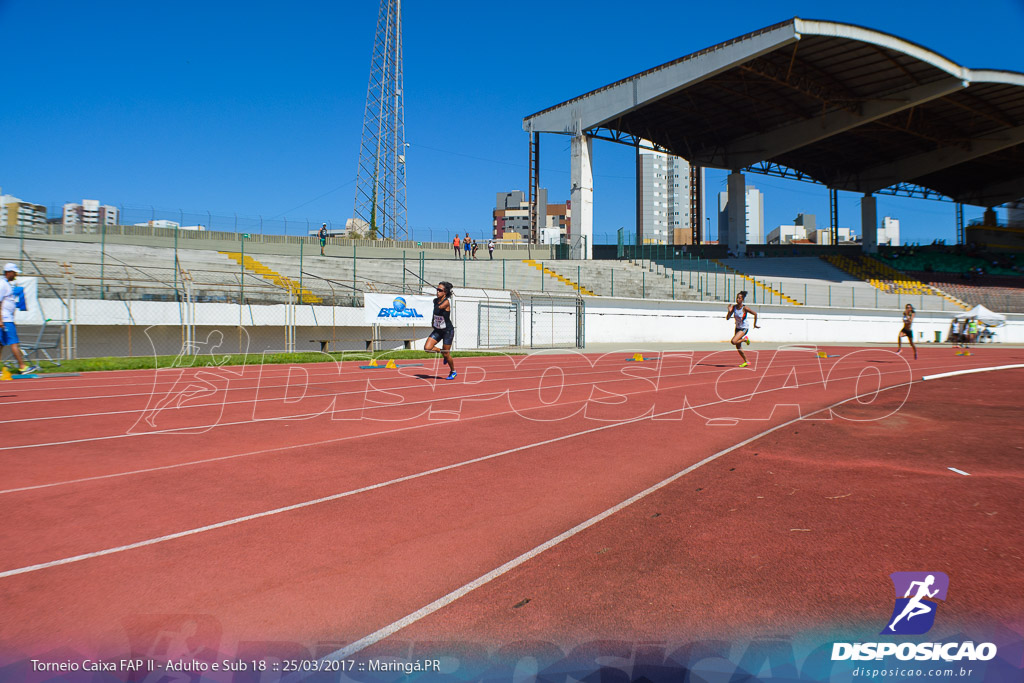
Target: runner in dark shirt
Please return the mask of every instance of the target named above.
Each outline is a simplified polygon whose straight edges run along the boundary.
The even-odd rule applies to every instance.
[[[457,373],[450,353],[453,343],[455,330],[451,320],[451,298],[453,294],[452,283],[444,281],[437,286],[436,291],[438,295],[433,301],[433,311],[432,320],[433,330],[426,341],[423,351],[430,352],[441,352],[444,358],[444,363],[450,367],[450,373],[446,379],[451,380],[456,379]],[[443,343],[441,351],[435,348],[439,341]]]

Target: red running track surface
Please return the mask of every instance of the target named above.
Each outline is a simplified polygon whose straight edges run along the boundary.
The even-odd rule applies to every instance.
[[[1024,362],[1022,351],[985,349],[966,359],[926,348],[917,362],[881,349],[829,349],[840,357],[821,360],[805,349],[752,353],[753,370],[736,370],[736,353],[664,353],[658,363],[625,363],[626,351],[601,357],[577,354],[461,359],[459,381],[443,382],[443,366],[364,372],[353,364],[182,369],[94,374],[4,385],[3,441],[0,445],[1,649],[30,654],[65,646],[83,653],[136,651],[156,633],[190,627],[223,652],[233,653],[242,641],[279,641],[327,651],[367,636],[417,639],[451,638],[500,643],[527,637],[573,642],[599,637],[682,637],[883,621],[891,608],[890,571],[927,569],[951,576],[950,624],[991,618],[1012,626],[1022,615],[1020,448],[1019,369],[919,382],[926,373]],[[523,561],[420,618],[408,616],[518,558]],[[604,512],[607,516],[539,553],[530,552]],[[660,483],[661,487],[624,508],[623,502]],[[667,478],[717,456],[667,484]]]

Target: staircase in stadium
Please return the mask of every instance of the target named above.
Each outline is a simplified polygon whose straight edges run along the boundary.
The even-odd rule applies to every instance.
[[[861,255],[854,259],[839,254],[831,254],[820,257],[825,261],[848,274],[864,281],[885,293],[911,296],[916,295],[935,296],[943,298],[964,309],[969,309],[969,305],[943,291],[926,284],[869,256]]]
[[[322,302],[322,298],[316,295],[293,279],[282,275],[249,256],[244,256],[239,252],[233,252],[221,251],[220,253],[225,255],[239,264],[246,270],[254,273],[274,284],[293,293],[298,303],[318,304]]]

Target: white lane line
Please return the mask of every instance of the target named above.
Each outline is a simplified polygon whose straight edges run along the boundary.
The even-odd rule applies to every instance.
[[[1011,364],[1013,365],[994,366],[968,369],[955,371],[938,374],[923,376],[922,379],[924,381],[962,375],[1002,370],[1011,369],[1020,369],[1024,368],[1024,364]]]
[[[85,389],[109,389],[114,390],[136,387],[172,386],[195,378],[199,373],[222,372],[237,383],[246,382],[254,383],[253,387],[239,387],[239,389],[254,389],[262,381],[285,378],[295,369],[305,369],[311,379],[330,378],[355,380],[360,375],[353,369],[353,364],[368,361],[345,361],[346,365],[339,367],[338,363],[327,362],[285,365],[281,364],[230,366],[215,365],[149,369],[150,376],[147,381],[127,383],[110,382],[91,384],[69,384],[62,386],[51,383],[44,387],[33,385],[20,390],[24,394]],[[120,394],[80,396],[76,397],[44,399],[32,399],[21,402],[35,402],[77,400],[94,400],[147,395],[151,392]],[[490,356],[468,356],[465,361],[494,358]],[[239,368],[256,369],[252,372],[234,372]],[[519,358],[522,356],[502,356],[506,358]],[[103,379],[97,375],[96,380]]]
[[[0,572],[0,579],[127,551],[230,526],[336,500],[369,491],[482,462],[503,456],[593,433],[648,419],[648,417],[642,417],[619,423],[615,423],[556,437],[444,466],[404,476],[336,494],[208,525],[125,545],[29,566]]]
[[[322,380],[302,383],[307,388],[326,386],[337,386],[356,383],[364,385],[351,391],[339,391],[328,394],[316,394],[322,396],[339,396],[360,395],[366,392],[366,383],[371,379],[369,375],[318,373],[308,373],[309,380]],[[261,378],[220,377],[214,379],[227,379],[231,383],[221,391],[226,393],[237,392],[261,392],[277,389],[292,389],[296,384],[260,384]],[[36,403],[50,404],[58,402],[147,397],[169,393],[155,390],[128,394],[95,395],[80,397],[65,397],[19,400],[17,405]],[[38,416],[0,420],[0,425],[14,423],[138,413],[144,413],[152,409],[148,407],[144,408],[48,416]],[[510,379],[535,379],[542,375],[517,375],[522,371],[517,368],[505,369],[488,365],[473,364],[468,366],[470,370],[486,372],[487,378],[473,385],[493,380]],[[183,408],[215,407],[225,405],[281,401],[279,397],[262,399],[258,398],[189,405]],[[595,374],[606,374],[620,369],[600,369],[594,363],[567,363],[556,366],[562,368],[578,368],[589,369]],[[395,387],[388,386],[375,389],[384,392],[425,387],[422,383]],[[188,386],[194,377],[163,383],[172,389],[176,386]],[[244,379],[257,381],[254,386],[238,386]],[[266,379],[271,380],[291,376],[287,373],[279,375],[268,375]],[[382,375],[377,375],[378,380],[392,379]],[[691,375],[710,374],[714,373],[690,372]],[[397,375],[402,379],[409,379],[405,373]]]
[[[773,432],[822,412],[830,410],[839,405],[877,393],[872,391],[837,402],[814,412],[773,427],[713,455],[673,475],[638,494],[595,516],[451,592],[435,601],[348,645],[320,659],[325,660],[343,660],[439,610],[478,588],[490,582],[558,544],[675,481],[698,468],[718,458]],[[882,388],[877,391],[885,391],[913,384],[913,381]]]
[[[322,661],[343,660],[450,604],[476,589],[509,572],[540,554],[665,487],[691,472],[725,455],[778,430],[822,412],[830,410],[844,403],[876,393],[872,391],[840,401],[801,417],[795,418],[773,427],[718,452],[674,474],[626,500],[615,505],[524,553],[506,563],[449,593],[435,601],[348,645],[321,658]],[[887,390],[913,384],[909,382],[888,387],[881,390]]]
[[[0,447],[0,452],[52,446],[62,446],[80,443],[145,436],[173,434],[179,432],[191,432],[197,429],[211,429],[220,427],[279,422],[291,420],[309,419],[325,413],[315,413],[189,426],[159,430],[132,432],[52,442],[46,442]],[[439,398],[447,403],[498,398],[505,394],[538,393],[538,386],[534,385],[523,389],[496,388],[472,394],[445,395]],[[609,379],[601,379],[565,384],[562,389],[616,382],[649,382],[658,379],[622,375],[620,369],[582,373],[588,375],[609,376]],[[364,404],[354,407],[337,409],[330,413],[367,412],[419,405],[436,405],[439,399],[438,395],[427,399],[400,403],[371,405]],[[430,389],[437,392],[437,386],[426,386],[418,384],[398,387],[373,387],[372,392],[384,394],[410,389]],[[204,407],[214,407],[238,403],[257,403],[251,399],[243,401],[216,403],[153,411],[122,411],[127,412],[169,412]],[[369,391],[365,387],[360,391],[319,395],[319,398],[329,399],[353,395],[364,395]],[[280,403],[284,401],[283,396],[260,400]],[[531,375],[520,378],[525,380],[542,378],[544,375]],[[689,377],[692,373],[673,375],[661,375],[665,377]],[[510,380],[494,379],[500,386],[506,386]],[[473,388],[479,388],[477,384],[472,384]],[[701,386],[702,381],[693,386]],[[483,385],[486,379],[478,384]],[[455,387],[468,386],[464,384]]]
[[[270,448],[173,464],[48,483],[1,490],[0,495],[121,477],[173,469],[274,452],[292,450],[307,447],[314,447],[351,440],[390,434],[448,424],[447,420],[414,425],[388,430],[378,431],[298,444]],[[488,414],[459,418],[460,422],[542,409],[551,406],[541,405],[528,408],[523,408]],[[659,387],[631,392],[625,392],[621,395],[628,396],[663,390],[680,389],[702,386],[702,382],[690,385],[681,385],[673,387]],[[469,400],[477,396],[490,396],[493,392],[482,394],[457,397],[463,400]],[[760,393],[767,393],[775,389],[771,389],[764,392],[756,392],[738,398],[750,398]],[[837,377],[835,381],[851,380],[855,377]],[[662,377],[684,377],[689,375],[662,375]],[[693,408],[709,407],[717,402],[694,407]],[[724,402],[738,400],[735,396]],[[746,381],[746,378],[738,378],[734,381]],[[248,423],[229,423],[234,425]],[[112,437],[96,437],[99,439]],[[759,381],[764,381],[765,375]],[[767,369],[771,367],[770,362]]]
[[[192,529],[125,545],[6,571],[0,573],[0,579],[12,576],[127,551],[241,523],[335,500],[368,491],[485,461],[502,456],[622,426],[669,415],[679,412],[679,407],[672,410],[613,423],[552,438],[452,464],[397,478],[337,494]],[[730,398],[690,407],[696,409],[736,401],[737,397]],[[771,393],[784,389],[784,387],[752,392],[742,398]],[[906,382],[853,397],[858,398],[900,386],[906,386],[913,382]],[[849,398],[810,413],[807,417],[854,399]],[[775,427],[762,433],[767,434],[780,427]],[[789,425],[803,417],[788,421]],[[731,448],[738,448],[742,443]]]
[[[64,446],[74,444],[146,436],[175,434],[181,432],[191,432],[195,430],[298,419],[309,419],[319,414],[307,414],[228,422],[189,426],[159,430],[133,432],[65,440],[61,441],[33,443],[10,446],[0,446],[0,452],[54,446]],[[572,377],[587,375],[609,376],[614,379],[599,380],[603,384],[612,382],[629,381],[651,382],[661,377],[689,377],[706,374],[690,372],[676,375],[659,375],[652,377],[633,376],[623,373],[623,367],[586,373],[573,374]],[[446,401],[464,401],[515,393],[533,393],[538,391],[537,385],[521,389],[496,389],[475,394],[447,396],[441,397]],[[438,399],[436,396],[425,400],[398,404],[364,405],[356,407],[339,409],[333,412],[341,413],[359,411],[387,410],[399,406],[408,406],[424,404],[434,405]],[[283,402],[282,397],[263,399],[255,399],[189,406],[165,410],[184,410],[202,407],[215,407],[235,404],[256,403],[260,401],[275,402]],[[372,391],[384,394],[407,389],[424,389],[429,388],[421,384],[396,387],[375,387]],[[367,392],[365,386],[362,390],[319,396],[326,399],[338,396],[361,395]],[[566,387],[575,387],[595,384],[598,380],[592,380],[564,385]],[[513,379],[536,379],[544,375],[532,375]],[[149,412],[149,410],[114,411],[110,414],[124,412]],[[741,382],[748,381],[746,377],[738,377],[731,381]],[[723,373],[706,373],[719,379]],[[766,371],[771,369],[771,359],[766,365]],[[784,367],[791,368],[796,364],[788,363]],[[437,383],[429,389],[437,391]],[[693,386],[700,386],[704,382],[696,382]],[[834,380],[851,379],[839,377]],[[483,385],[487,380],[483,380],[478,384]],[[47,418],[25,418],[30,420]]]
[[[47,488],[154,472],[210,463],[255,455],[326,445],[350,440],[380,436],[436,426],[451,424],[449,420],[443,420],[372,432],[285,446],[279,446],[240,453],[160,466],[48,483],[1,490],[0,495]],[[459,418],[459,422],[495,417],[549,408],[548,404]],[[624,392],[619,395],[628,396],[658,391],[703,386],[703,382],[697,384],[639,390],[635,392]],[[719,403],[737,400],[731,396],[730,399],[691,407],[693,408],[709,407]],[[459,399],[469,400],[477,396],[488,396],[494,393],[489,392],[484,394],[463,396]],[[779,389],[771,389],[763,392],[757,392],[739,398],[753,397],[757,393],[766,393]],[[662,375],[662,377],[685,377],[689,375]],[[852,379],[852,378],[837,378],[837,380]]]
[[[953,467],[946,468],[956,473],[966,476],[970,476],[970,474],[968,473]]]

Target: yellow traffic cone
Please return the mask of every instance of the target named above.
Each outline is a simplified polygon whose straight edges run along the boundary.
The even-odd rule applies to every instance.
[[[635,353],[633,359],[634,362],[640,362],[644,361],[644,358],[642,353]]]
[[[385,369],[397,369],[394,359],[390,359],[387,363],[385,367]]]
[[[369,364],[369,367],[379,367],[379,366],[376,359],[372,359]]]
[[[5,381],[12,381],[13,378],[9,370],[6,366],[3,366],[2,371],[0,371],[0,380]]]

